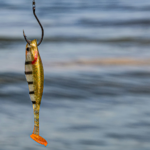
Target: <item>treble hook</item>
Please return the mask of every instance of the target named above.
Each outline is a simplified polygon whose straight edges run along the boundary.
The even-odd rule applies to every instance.
[[[36,45],[39,46],[40,45],[43,39],[44,35],[44,30],[40,22],[35,13],[35,0],[33,0],[33,5],[32,3],[33,9],[33,13],[41,28],[42,32],[42,36],[40,42]],[[29,45],[30,45],[30,41],[28,40],[27,39],[23,29],[23,32],[24,38]]]

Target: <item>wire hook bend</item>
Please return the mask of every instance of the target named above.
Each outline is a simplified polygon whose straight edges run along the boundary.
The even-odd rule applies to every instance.
[[[32,7],[33,5],[33,13],[35,17],[41,28],[42,32],[42,34],[41,39],[37,45],[38,47],[40,45],[43,39],[44,35],[44,30],[42,25],[37,17],[35,13],[35,0],[33,0]],[[23,29],[23,34],[24,38],[29,45],[30,45],[30,41],[29,40],[28,41],[24,32],[24,31]]]

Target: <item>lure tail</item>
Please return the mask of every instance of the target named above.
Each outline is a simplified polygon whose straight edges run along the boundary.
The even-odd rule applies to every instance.
[[[40,144],[45,145],[43,146],[47,146],[47,141],[43,138],[40,136],[35,134],[31,134],[30,137],[35,141]]]
[[[43,146],[47,146],[48,143],[47,142],[44,138],[39,135],[39,110],[40,104],[37,104],[39,105],[35,104],[33,104],[33,108],[34,112],[34,127],[33,132],[30,136],[33,140],[40,144],[45,145]],[[37,105],[35,108],[35,106],[34,105],[36,105]]]

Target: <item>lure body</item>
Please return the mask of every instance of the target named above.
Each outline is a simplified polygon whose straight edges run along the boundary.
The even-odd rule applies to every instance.
[[[37,45],[37,41],[36,39],[32,41],[31,40],[30,46],[27,42],[26,49],[25,67],[25,71],[26,79],[28,83],[30,98],[32,102],[34,114],[34,129],[32,135],[30,135],[31,138],[37,142],[46,146],[47,145],[47,141],[39,135],[39,115],[40,105],[42,97],[43,92],[44,80],[44,72],[42,63],[40,55],[38,49]]]

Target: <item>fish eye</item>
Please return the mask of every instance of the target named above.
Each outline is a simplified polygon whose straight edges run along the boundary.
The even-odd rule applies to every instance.
[[[25,49],[28,51],[31,49],[28,47]]]

